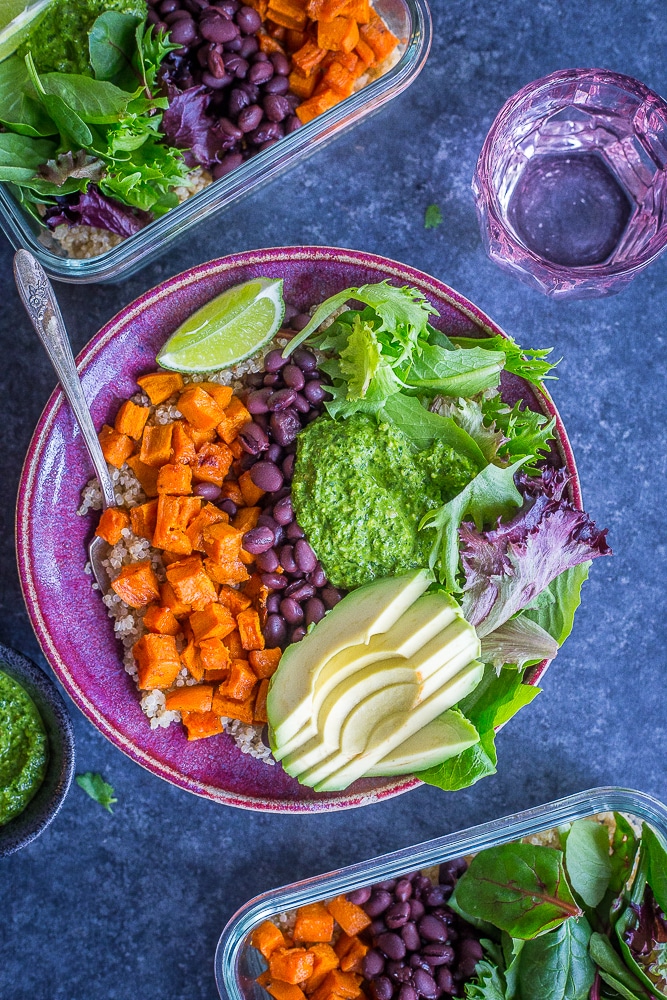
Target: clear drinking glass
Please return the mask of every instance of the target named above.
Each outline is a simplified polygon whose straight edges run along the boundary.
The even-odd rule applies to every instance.
[[[488,133],[478,161],[472,185],[484,244],[489,257],[498,265],[545,294],[560,298],[599,297],[619,291],[667,247],[667,103],[643,84],[630,77],[600,69],[562,70],[525,86],[505,103]]]

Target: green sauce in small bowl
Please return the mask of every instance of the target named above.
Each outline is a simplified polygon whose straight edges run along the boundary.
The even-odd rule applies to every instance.
[[[48,739],[42,719],[34,702],[21,685],[6,673],[0,670],[0,827],[24,810],[39,788],[45,776],[48,759]]]

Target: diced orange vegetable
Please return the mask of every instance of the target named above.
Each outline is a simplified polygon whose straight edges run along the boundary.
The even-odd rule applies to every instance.
[[[244,453],[244,450],[241,443],[239,438],[237,438],[232,441],[227,446],[231,452],[235,460],[240,459]]]
[[[113,545],[117,544],[122,538],[122,531],[130,526],[130,515],[125,511],[116,507],[110,507],[102,512],[95,534],[105,540],[108,544]]]
[[[314,964],[313,971],[311,975],[304,985],[305,992],[309,994],[313,992],[321,985],[328,973],[339,966],[339,957],[329,943],[316,943],[307,949],[314,957]]]
[[[228,608],[234,617],[240,612],[250,607],[251,599],[236,589],[229,586],[222,585],[218,594],[218,602]]]
[[[171,610],[167,607],[156,604],[148,608],[143,618],[143,622],[146,629],[151,632],[176,636],[181,630],[180,624]]]
[[[293,54],[292,59],[293,65],[298,69],[299,73],[306,77],[310,76],[320,63],[326,54],[326,50],[322,49],[311,40],[308,40],[298,51]]]
[[[242,563],[247,566],[253,565],[256,557],[242,548],[239,554],[239,558]]]
[[[138,688],[145,690],[168,687],[173,683],[181,669],[181,663],[174,636],[153,633],[147,633],[133,645],[132,651],[137,664],[138,680]]]
[[[304,1000],[304,995],[303,991],[298,985],[288,983],[278,980],[272,980],[267,983],[265,988],[275,1000]]]
[[[149,398],[152,404],[157,405],[165,401],[183,387],[183,378],[179,373],[165,372],[157,372],[159,373],[148,374],[137,378],[137,383]]]
[[[129,436],[120,433],[110,426],[105,424],[99,434],[98,437],[105,460],[114,467],[120,468],[132,454],[135,448],[135,444]]]
[[[147,425],[144,429],[141,442],[140,460],[145,464],[156,468],[168,463],[171,457],[171,441],[173,426],[172,423],[157,425]]]
[[[234,617],[228,608],[218,603],[212,603],[203,609],[192,613],[188,619],[196,642],[200,643],[204,640],[216,637],[221,639],[230,634],[237,627]]]
[[[319,86],[324,93],[327,89],[334,90],[342,98],[352,95],[356,78],[354,73],[348,70],[339,61],[333,60],[325,71]]]
[[[252,725],[253,719],[254,695],[246,701],[240,701],[229,698],[223,695],[218,688],[213,697],[213,711],[222,717],[238,719],[243,722]]]
[[[241,638],[242,645],[245,650],[264,650],[265,642],[261,629],[258,612],[250,608],[237,614],[237,625]]]
[[[235,700],[245,702],[251,699],[258,683],[258,679],[250,667],[247,661],[242,659],[231,660],[229,677],[221,683],[218,689],[221,696]]]
[[[195,482],[209,482],[221,487],[224,480],[229,471],[233,460],[233,456],[229,448],[224,444],[217,444],[207,442],[200,447],[192,464],[192,477]]]
[[[283,982],[295,984],[305,982],[312,973],[315,958],[303,948],[297,947],[295,948],[278,948],[273,951],[269,959],[269,970],[272,977]]]
[[[199,387],[211,395],[223,411],[229,404],[233,395],[233,389],[229,386],[223,385],[218,383],[205,381],[198,383]]]
[[[369,0],[346,0],[342,11],[342,15],[353,18],[359,24],[366,24],[370,22],[373,14]]]
[[[143,607],[159,599],[159,583],[149,560],[145,560],[124,566],[115,580],[111,582],[111,586],[115,593],[128,605],[134,608]]]
[[[348,17],[335,17],[329,22],[318,21],[317,34],[317,42],[320,48],[334,51],[351,52],[359,40],[359,29],[356,21]]]
[[[246,654],[241,643],[240,635],[237,629],[224,638],[224,643],[228,650],[232,659],[241,659],[245,658]]]
[[[186,430],[194,443],[195,449],[199,449],[203,445],[215,441],[217,435],[215,429],[206,430],[202,430],[188,424],[185,424]]]
[[[223,727],[219,717],[213,710],[205,713],[191,712],[183,713],[181,718],[187,732],[187,736],[188,740],[194,740],[209,737],[223,732]]]
[[[206,571],[210,577],[215,583],[225,585],[242,583],[249,579],[249,575],[243,563],[239,561],[232,561],[225,563],[220,563],[216,562],[211,559],[205,559],[205,565]]]
[[[286,48],[288,52],[293,53],[299,50],[305,44],[308,39],[308,34],[307,30],[303,31],[291,29],[288,29],[285,42]]]
[[[199,650],[192,639],[181,652],[181,661],[188,671],[195,679],[200,680],[204,677],[204,669]]]
[[[149,408],[136,405],[131,400],[127,400],[121,406],[116,416],[114,424],[115,430],[132,438],[137,441],[141,439],[142,433],[150,412]]]
[[[354,16],[347,9],[350,0],[309,0],[307,7],[309,17],[316,21],[330,22],[335,18],[339,16],[346,16],[350,17]]]
[[[268,678],[260,681],[257,692],[253,713],[254,717],[254,721],[264,723],[268,722],[268,718],[266,705],[269,683]]]
[[[211,710],[213,691],[213,685],[205,684],[184,685],[166,693],[165,704],[166,709],[171,711],[198,712],[204,713]]]
[[[294,943],[328,943],[332,940],[334,928],[334,920],[322,902],[315,902],[298,908],[293,933]]]
[[[336,943],[335,950],[340,962],[340,967],[343,972],[349,972],[362,973],[362,960],[370,948],[358,936],[350,937],[343,932]]]
[[[172,442],[172,454],[171,459],[173,463],[186,465],[194,462],[196,453],[194,443],[183,422],[177,421],[173,423]]]
[[[202,666],[208,679],[208,674],[213,671],[221,671],[221,676],[215,679],[227,679],[231,665],[231,659],[227,648],[221,639],[217,637],[202,640],[199,644],[199,651]]]
[[[276,52],[285,53],[284,47],[281,43],[266,32],[260,29],[256,37],[257,38],[260,50],[266,54],[270,54]],[[267,0],[266,7],[268,11],[268,0]]]
[[[342,1000],[346,998],[350,1000],[363,994],[360,985],[362,977],[354,973],[348,972],[343,972],[339,969],[334,969],[327,974],[321,984],[311,995],[314,1000],[329,1000],[334,996]]]
[[[271,920],[266,920],[253,931],[251,937],[251,943],[263,956],[268,961],[272,952],[278,947],[284,947],[284,936],[278,927]]]
[[[258,520],[261,513],[261,508],[256,506],[251,507],[245,507],[240,509],[232,520],[232,524],[234,528],[243,533],[248,531],[257,526]]]
[[[162,605],[169,608],[177,619],[188,615],[191,611],[190,605],[181,602],[177,597],[170,583],[166,581],[160,584],[160,596]]]
[[[216,683],[220,681],[225,680],[228,676],[229,672],[229,668],[213,668],[204,670],[203,679],[208,682],[212,682]]]
[[[262,584],[261,575],[258,573],[253,573],[248,582],[243,589],[243,593],[250,599],[257,609],[268,594],[268,589]]]
[[[306,100],[312,96],[318,81],[319,77],[314,71],[308,77],[294,69],[289,76],[290,91],[302,100]]]
[[[216,590],[213,583],[206,573],[200,555],[194,555],[186,559],[173,563],[167,567],[166,572],[167,578],[179,600],[190,605],[195,610],[201,610],[216,599]]]
[[[384,60],[394,49],[398,43],[398,39],[393,34],[386,26],[381,18],[372,11],[370,22],[360,27],[360,33],[362,38],[370,47],[374,52],[377,62]]]
[[[262,986],[267,987],[272,981],[268,969],[266,969],[261,975],[257,977],[255,981]]]
[[[157,480],[157,486],[158,494],[187,495],[192,492],[192,471],[189,466],[181,464],[169,464],[169,463],[160,467]]]
[[[347,900],[343,894],[326,903],[328,910],[346,934],[351,937],[357,935],[371,923],[371,919],[361,907]]]
[[[266,492],[255,485],[250,477],[250,471],[248,470],[241,475],[238,480],[238,485],[241,492],[243,503],[248,506],[255,506],[261,498]]]
[[[130,513],[130,519],[132,532],[137,536],[146,538],[152,542],[156,524],[158,503],[157,500],[151,500],[145,503],[131,508]]]
[[[179,397],[178,402],[178,408],[189,423],[196,428],[203,430],[211,430],[222,420],[223,410],[212,396],[197,384],[193,384],[186,387]]]
[[[204,538],[203,533],[205,528],[212,524],[220,522],[228,523],[228,515],[222,511],[212,503],[207,503],[202,508],[200,512],[190,523],[186,532],[193,549],[204,551]]]
[[[360,61],[360,66],[367,68],[371,66],[375,63],[375,54],[363,37],[360,38],[354,50]]]
[[[224,411],[224,414],[217,427],[217,432],[224,441],[228,444],[236,438],[240,429],[247,423],[252,420],[251,415],[238,396],[233,396],[229,404]]]
[[[157,497],[157,478],[159,470],[142,462],[139,455],[132,455],[126,460],[127,464],[133,472],[146,496],[153,497]]]
[[[201,497],[185,496],[174,496],[167,494],[160,494],[157,503],[157,516],[156,525],[153,537],[153,545],[157,548],[164,549],[176,554],[189,555],[192,550],[192,544],[186,532],[191,521],[200,513],[202,502]]]
[[[297,107],[296,113],[300,120],[304,124],[313,119],[338,103],[341,99],[339,94],[332,90],[327,90],[326,92],[316,95],[305,101]]]
[[[286,28],[294,30],[303,30],[306,26],[308,18],[304,7],[293,0],[269,0],[268,17],[278,24]]]
[[[224,522],[218,522],[207,526],[203,530],[203,539],[204,549],[210,558],[215,562],[222,564],[232,563],[237,561],[241,550],[242,534],[231,525]]]
[[[283,651],[277,647],[275,648],[267,648],[260,650],[253,650],[248,653],[248,659],[256,675],[260,678],[270,678],[277,669]]]

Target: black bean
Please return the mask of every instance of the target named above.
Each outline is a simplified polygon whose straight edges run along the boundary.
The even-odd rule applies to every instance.
[[[300,128],[303,125],[297,115],[290,115],[285,121],[285,134],[287,135],[292,133]],[[283,79],[281,78],[274,78],[277,79]]]
[[[467,862],[462,858],[452,859],[440,865],[439,874],[439,882],[447,884],[454,884],[467,869]]]
[[[241,56],[241,50],[243,46],[243,39],[239,34],[238,36],[223,44],[224,51],[227,53],[235,53]],[[245,58],[242,55],[241,58]]]
[[[410,967],[414,969],[420,968],[430,973],[431,967],[419,952],[411,954],[409,961]]]
[[[417,951],[421,946],[421,940],[414,921],[410,921],[405,923],[401,929],[401,935],[408,949],[412,951]]]
[[[240,47],[238,51],[240,56],[245,59],[248,60],[258,52],[258,41],[254,36],[250,35],[242,39]]]
[[[375,949],[370,949],[363,958],[362,965],[363,973],[365,978],[371,979],[383,973],[385,965],[385,960],[383,955]],[[353,894],[348,894],[349,900]]]
[[[264,359],[264,367],[267,372],[276,372],[285,367],[289,363],[287,358],[284,358],[281,350],[274,349],[268,353]]]
[[[270,593],[266,600],[266,609],[269,614],[274,614],[279,612],[281,598],[279,593]]]
[[[267,551],[273,547],[274,543],[274,535],[270,528],[263,526],[252,528],[243,535],[242,544],[244,549],[252,555],[257,555]]]
[[[248,71],[248,78],[250,82],[256,85],[262,85],[272,78],[274,71],[272,64],[268,61],[255,61]]]
[[[396,879],[388,879],[383,881],[376,883],[375,888],[376,888],[388,891],[392,891],[396,884]]]
[[[447,941],[448,933],[447,929],[441,920],[437,917],[431,914],[427,914],[421,918],[418,924],[418,929],[422,939],[429,941],[443,942]]]
[[[450,965],[453,961],[455,957],[455,951],[451,946],[441,943],[437,944],[430,944],[425,946],[422,951],[423,956],[430,966],[435,967],[445,964]]]
[[[274,548],[272,548],[256,556],[256,565],[258,570],[262,573],[275,573],[279,566],[279,560],[278,555]]]
[[[346,894],[346,898],[351,902],[358,906],[362,906],[370,898],[372,890],[370,886],[365,886],[352,891]]]
[[[265,572],[261,574],[261,582],[271,590],[283,590],[288,584],[288,580],[286,579],[284,574],[280,574],[276,572]]]
[[[291,594],[299,603],[315,598],[315,589],[312,584],[301,579],[296,581],[297,586]]]
[[[431,888],[432,883],[428,877],[420,875],[417,875],[413,881],[413,888],[416,893],[421,894]]]
[[[302,348],[297,348],[294,352],[292,356],[293,361],[305,372],[309,372],[314,371],[317,366],[317,361],[314,355],[306,349]]]
[[[442,966],[437,969],[436,980],[438,986],[442,992],[452,994],[454,991],[454,983],[451,970],[445,966]]]
[[[389,931],[379,935],[376,940],[375,944],[387,957],[395,960],[399,960],[405,957],[406,951],[406,947],[404,941],[398,934]]]
[[[225,72],[220,78],[215,76],[210,72],[203,72],[201,79],[203,84],[213,90],[221,89],[229,85],[234,78]]]
[[[375,918],[379,916],[387,910],[393,901],[389,892],[381,889],[375,888],[372,892],[370,897],[363,907],[368,916]],[[326,604],[326,600],[323,602]]]
[[[324,604],[319,598],[313,596],[306,601],[305,610],[305,619],[307,625],[316,624],[324,618],[326,611]]]
[[[393,981],[398,983],[405,982],[409,982],[411,975],[410,969],[400,960],[389,960],[386,965],[386,973]]]
[[[274,75],[264,86],[264,93],[267,95],[285,96],[289,90],[289,80],[286,76]],[[290,113],[292,110],[291,103],[288,100],[287,104]]]
[[[322,589],[321,598],[328,610],[332,608],[342,599],[342,595],[339,590],[329,585]]]
[[[409,900],[412,895],[412,884],[410,880],[406,878],[398,880],[394,891],[397,899],[402,902]]]
[[[295,390],[290,388],[285,388],[274,391],[269,397],[267,401],[268,408],[272,412],[278,412],[291,406],[296,396]]]
[[[299,391],[304,387],[305,381],[304,375],[301,369],[297,365],[291,364],[286,365],[282,372],[284,381],[289,388]]]
[[[406,983],[401,986],[398,996],[398,1000],[418,1000],[418,995],[416,990],[412,986]]]
[[[315,570],[317,563],[317,558],[313,550],[309,544],[305,539],[300,539],[295,543],[294,550],[294,554],[296,562],[300,569],[305,573],[311,573]]]
[[[259,515],[258,519],[257,524],[261,526],[269,526],[275,535],[278,526],[270,514],[266,511],[265,511]]]
[[[483,950],[478,940],[473,938],[465,938],[460,942],[459,949],[459,955],[461,959],[473,959],[476,963],[483,957]]]
[[[391,1000],[393,993],[393,987],[389,978],[385,976],[380,976],[372,980],[371,985],[371,992],[374,1000]]]
[[[247,453],[254,455],[258,454],[269,449],[269,439],[267,434],[258,424],[251,422],[243,426],[239,432],[238,437],[241,445]]]
[[[264,385],[274,387],[274,391],[282,386],[282,379],[279,373],[267,373],[264,377]]]
[[[301,429],[301,423],[297,414],[291,407],[286,409],[272,413],[270,420],[270,427],[274,437],[275,441],[284,447],[295,441],[297,436]]]
[[[235,52],[224,56],[225,67],[228,73],[233,77],[239,79],[243,79],[247,75],[249,66],[248,62]]]
[[[197,29],[192,19],[188,17],[189,18],[180,20],[173,25],[170,32],[170,42],[184,46],[190,46],[194,41],[197,34]]]
[[[226,513],[232,518],[236,515],[238,509],[236,504],[230,499],[225,499],[218,504],[221,510]]]
[[[403,902],[399,901],[391,906],[387,911],[384,918],[388,928],[393,929],[398,929],[408,922],[410,915],[409,903],[406,901]]]
[[[213,171],[214,179],[219,179],[238,167],[243,163],[243,155],[239,153],[230,153],[224,157],[220,162],[214,166]]]
[[[310,403],[315,404],[319,404],[323,402],[328,394],[325,388],[324,388],[319,380],[313,380],[307,382],[303,390],[303,394]]]
[[[241,30],[246,34],[250,35],[256,33],[260,28],[262,24],[262,20],[258,12],[250,6],[241,6],[237,13],[235,20]]]
[[[250,104],[239,112],[237,121],[238,127],[245,133],[249,133],[256,129],[263,117],[263,109],[256,104]]]
[[[222,43],[228,42],[237,37],[239,33],[239,29],[233,21],[228,20],[221,16],[217,16],[203,17],[199,23],[199,30],[203,38],[213,42]]]
[[[266,454],[268,460],[277,464],[281,463],[283,458],[283,452],[281,446],[274,442],[269,447]]]
[[[284,460],[281,467],[286,480],[291,481],[294,473],[295,461],[295,455],[290,453]],[[300,535],[294,535],[289,537],[299,538],[303,536],[303,531]],[[301,531],[301,529],[295,524],[295,530]],[[289,536],[289,529],[288,534]]]
[[[165,15],[164,20],[168,25],[172,26],[181,20],[192,20],[191,14],[189,12],[179,9],[177,9]]]
[[[418,920],[425,914],[425,908],[422,902],[418,899],[412,898],[410,901],[410,908],[411,918],[414,922]]]
[[[327,579],[320,562],[318,562],[315,568],[309,576],[310,581],[317,587],[321,588],[326,586]]]
[[[289,494],[283,497],[274,504],[272,516],[277,523],[284,526],[289,524],[294,518],[294,513],[292,503],[291,495]]]
[[[159,14],[155,10],[149,9],[147,13],[147,24],[154,25],[158,23],[160,19]]]
[[[251,100],[247,92],[238,87],[236,87],[230,91],[228,105],[229,113],[232,117],[236,117],[242,110],[251,104]]]
[[[304,618],[304,612],[299,603],[293,597],[287,597],[281,601],[280,610],[287,623],[293,625],[300,625]]]
[[[279,467],[272,462],[262,460],[254,464],[250,471],[250,478],[254,485],[266,492],[274,492],[278,490],[282,487],[284,481],[282,472]]]
[[[159,11],[163,16],[168,14],[180,8],[180,4],[179,0],[163,0],[159,5]]]
[[[423,899],[427,906],[433,908],[441,906],[445,901],[445,894],[443,890],[443,887],[438,885],[432,887],[425,892]]]
[[[438,995],[439,991],[433,976],[421,968],[419,968],[414,971],[412,979],[415,990],[422,996],[427,998],[427,1000],[434,1000]]]
[[[292,573],[296,572],[298,568],[293,555],[293,548],[290,544],[282,546],[279,553],[280,564],[287,573]]]
[[[276,73],[283,76],[287,76],[290,71],[290,63],[286,56],[280,52],[274,52],[269,55],[269,58],[273,66]]]
[[[293,330],[300,332],[310,322],[311,316],[307,313],[299,313],[294,316],[290,322],[290,325]]]
[[[264,637],[267,644],[270,648],[282,645],[286,641],[287,635],[287,630],[285,622],[279,614],[269,614],[263,628]]]
[[[198,483],[193,489],[194,494],[210,501],[216,501],[221,495],[221,488],[212,483]]]
[[[302,393],[297,392],[293,407],[297,412],[303,415],[311,413],[312,406]]]
[[[263,413],[268,413],[268,406],[267,402],[269,397],[274,392],[270,387],[264,387],[250,392],[246,400],[246,406],[249,412],[253,415]]]
[[[216,128],[221,134],[222,136],[226,136],[238,142],[243,136],[243,132],[230,120],[224,117],[222,117],[217,120]]]

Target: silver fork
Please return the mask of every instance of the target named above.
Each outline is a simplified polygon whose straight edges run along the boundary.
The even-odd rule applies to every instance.
[[[73,411],[79,426],[101,488],[103,510],[116,505],[114,488],[83,391],[76,367],[65,325],[51,284],[42,266],[30,252],[20,248],[14,256],[14,275],[19,294],[36,332],[49,357],[58,377],[63,391]],[[108,545],[100,536],[94,536],[88,547],[89,558],[93,574],[103,593],[109,588],[109,576],[102,563],[108,553]]]

